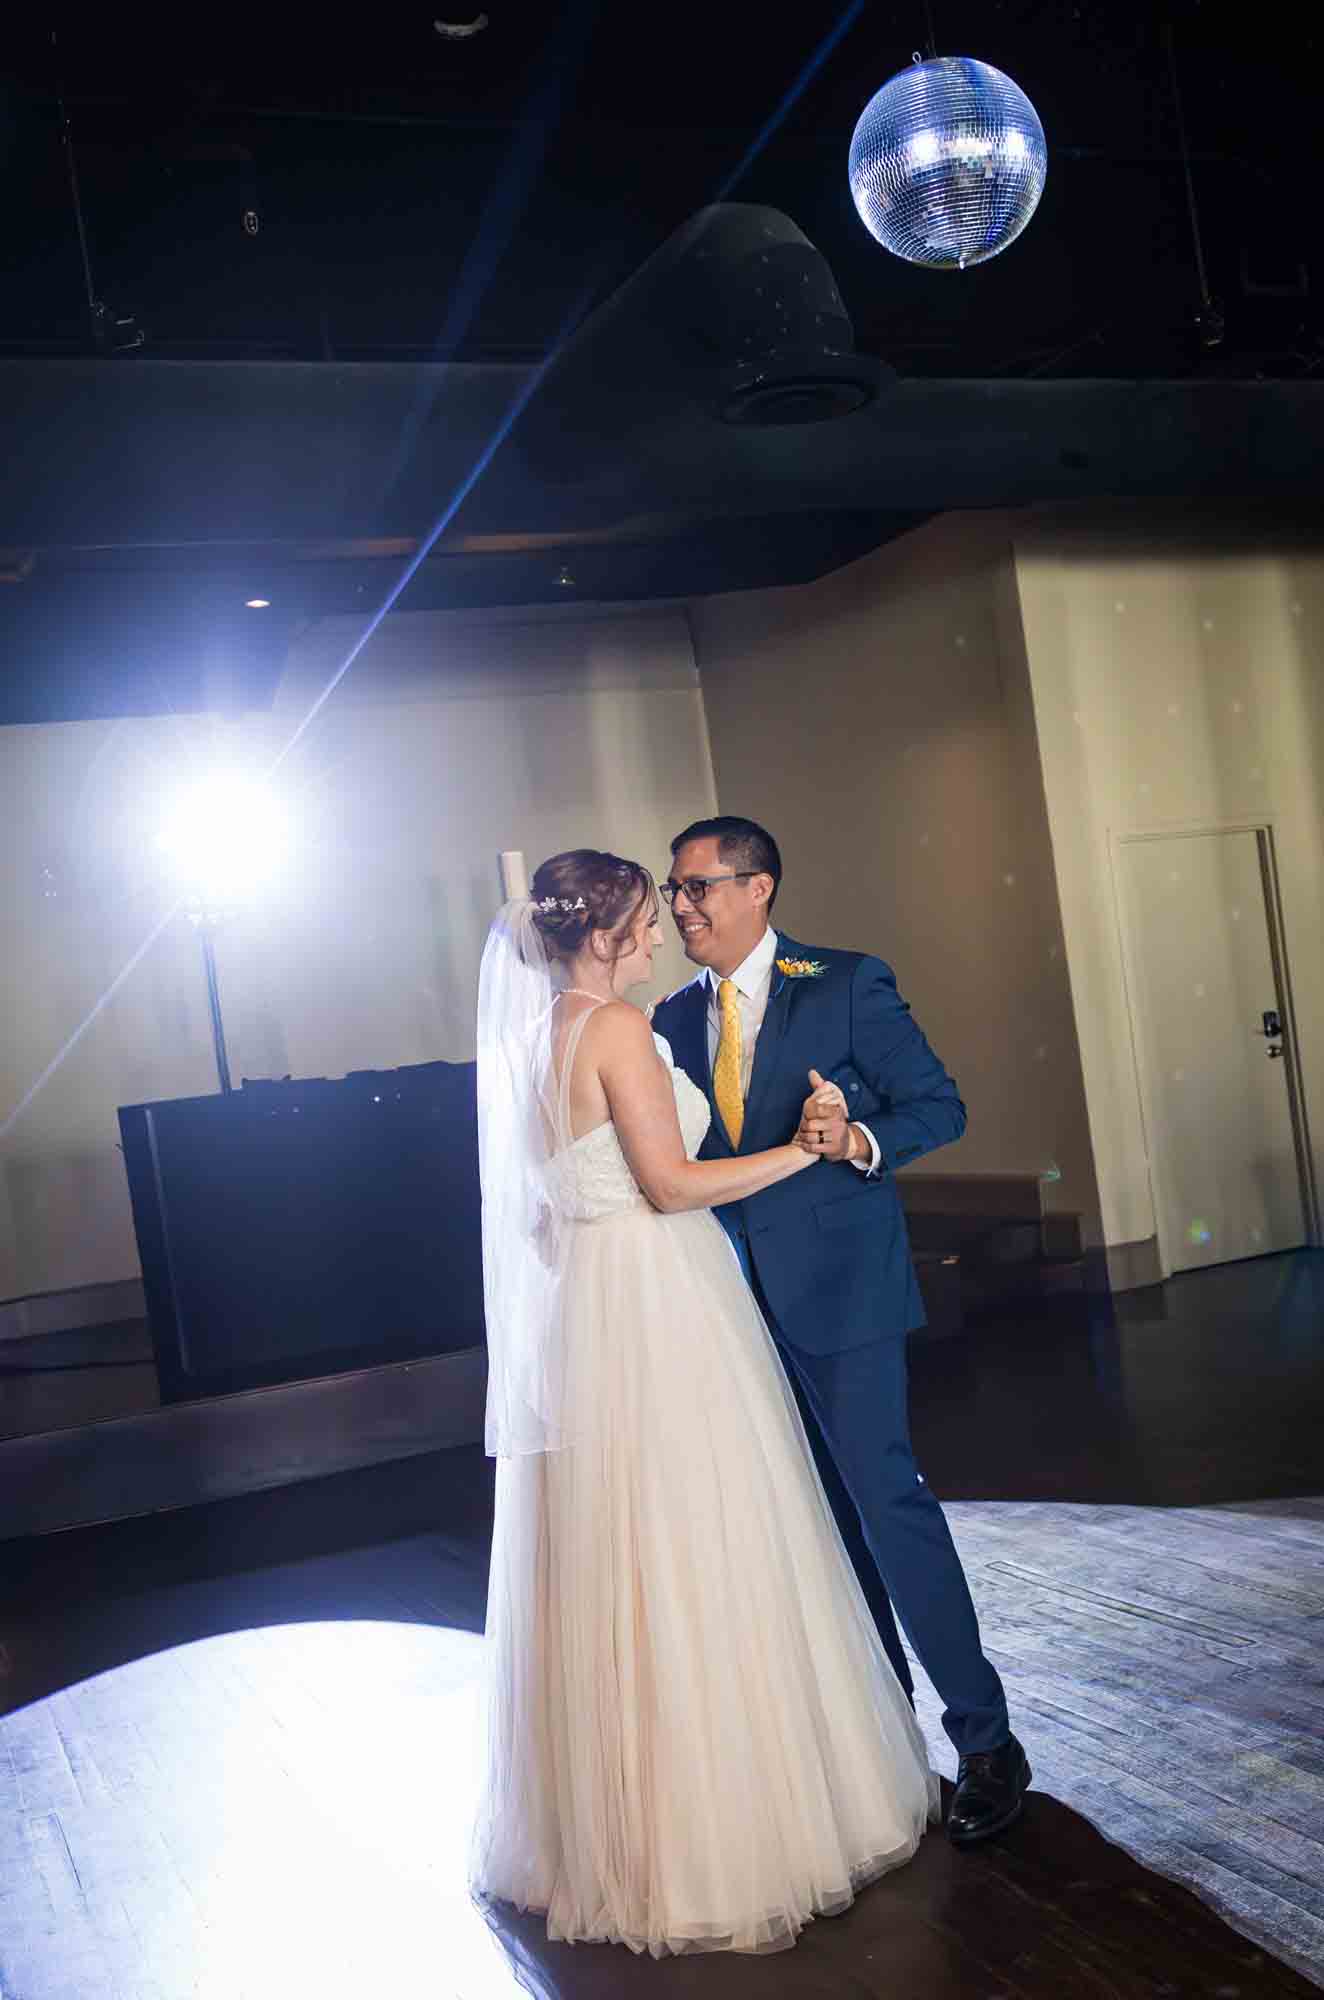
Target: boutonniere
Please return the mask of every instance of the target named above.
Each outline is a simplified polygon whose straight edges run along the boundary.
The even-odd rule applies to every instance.
[[[817,978],[824,975],[826,968],[820,961],[789,958],[781,958],[776,960],[777,969],[787,978]]]

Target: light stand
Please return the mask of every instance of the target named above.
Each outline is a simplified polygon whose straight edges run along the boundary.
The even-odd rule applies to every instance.
[[[231,1094],[233,1087],[229,1067],[221,1009],[214,942],[214,937],[221,918],[215,913],[204,911],[190,914],[201,939],[215,1059],[221,1094]]]
[[[226,918],[243,910],[288,847],[284,813],[263,780],[221,769],[199,778],[168,804],[159,841],[181,895],[175,909],[185,911],[201,942],[213,1047],[220,1094],[229,1095],[233,1091],[222,1016],[215,938]]]

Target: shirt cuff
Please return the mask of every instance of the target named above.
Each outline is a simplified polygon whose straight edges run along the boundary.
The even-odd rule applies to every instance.
[[[881,1161],[881,1152],[879,1144],[874,1134],[865,1124],[855,1124],[852,1129],[861,1132],[868,1142],[870,1150],[870,1156],[867,1162],[863,1159],[853,1158],[850,1163],[858,1171],[870,1176],[878,1172]]]

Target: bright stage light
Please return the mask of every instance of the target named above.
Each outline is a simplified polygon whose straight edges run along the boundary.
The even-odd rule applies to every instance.
[[[186,900],[203,914],[215,915],[252,901],[271,881],[290,848],[287,813],[268,785],[258,779],[230,773],[214,773],[182,790],[168,806],[161,829],[160,846]]]

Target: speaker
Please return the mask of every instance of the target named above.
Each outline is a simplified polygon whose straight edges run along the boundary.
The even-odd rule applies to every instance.
[[[338,1080],[245,1081],[236,1093],[121,1107],[119,1122],[162,1399],[180,1401],[479,1345],[484,1341],[475,1065],[437,1062],[383,1072],[358,1072]]]

